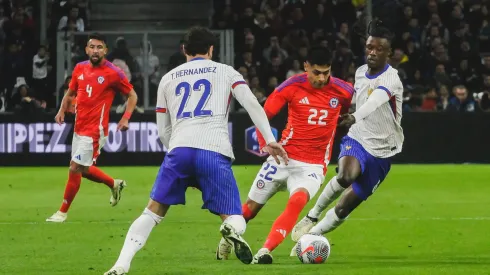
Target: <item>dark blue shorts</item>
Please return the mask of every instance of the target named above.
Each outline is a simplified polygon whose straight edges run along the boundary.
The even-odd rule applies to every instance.
[[[185,204],[185,195],[187,187],[194,187],[202,191],[203,209],[207,209],[214,214],[241,215],[242,211],[240,197],[237,185],[231,168],[232,162],[230,158],[216,152],[188,147],[179,147],[174,149],[166,155],[159,171],[150,195],[151,199],[163,204],[172,205]]]
[[[386,177],[391,167],[391,158],[378,158],[373,156],[365,150],[359,142],[348,136],[344,136],[341,141],[341,151],[339,157],[339,159],[345,156],[353,156],[358,160],[361,166],[362,173],[352,185],[354,192],[361,198],[365,200],[374,193],[374,192]]]

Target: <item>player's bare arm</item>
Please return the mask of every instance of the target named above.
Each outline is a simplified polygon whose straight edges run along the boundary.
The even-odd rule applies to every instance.
[[[119,130],[124,131],[128,130],[129,126],[129,119],[135,108],[137,103],[138,97],[134,89],[131,89],[131,90],[127,96],[127,103],[125,112],[123,116],[119,122],[117,128]]]
[[[72,102],[76,96],[76,91],[74,91],[70,89],[68,89],[63,98],[61,103],[60,108],[56,116],[55,117],[55,121],[59,124],[60,124],[64,123],[64,119],[65,113],[68,108],[69,105],[70,107]]]

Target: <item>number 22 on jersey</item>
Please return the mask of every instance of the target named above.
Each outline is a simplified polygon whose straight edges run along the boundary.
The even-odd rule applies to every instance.
[[[204,117],[213,115],[211,110],[203,110],[207,103],[211,94],[211,84],[208,80],[204,79],[197,80],[192,86],[189,82],[182,82],[177,85],[175,92],[177,96],[182,96],[182,100],[179,108],[177,114],[177,119],[197,117]],[[187,106],[190,97],[193,96],[193,92],[202,92],[194,96],[200,96],[200,99],[193,111],[183,111]]]
[[[309,111],[310,114],[308,118],[308,124],[317,125],[324,125],[328,124],[323,120],[328,117],[328,111],[326,110],[319,110],[311,108]],[[319,117],[317,116],[320,115]]]

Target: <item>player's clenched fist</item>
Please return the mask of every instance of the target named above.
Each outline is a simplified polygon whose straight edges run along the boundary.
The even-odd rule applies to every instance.
[[[288,157],[287,153],[284,149],[280,144],[276,142],[272,142],[265,146],[262,150],[264,152],[266,152],[274,158],[277,164],[280,164],[280,161],[278,157],[279,156],[282,158],[286,165],[287,165],[289,160]]]
[[[129,123],[127,118],[121,118],[121,119],[118,124],[117,129],[118,130],[124,131],[128,130],[129,126]]]
[[[60,110],[55,117],[55,121],[59,124],[60,124],[60,125],[64,123],[64,121],[65,113]]]

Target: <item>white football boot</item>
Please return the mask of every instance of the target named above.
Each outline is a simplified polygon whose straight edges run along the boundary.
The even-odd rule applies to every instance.
[[[294,242],[298,242],[298,241],[303,235],[307,233],[315,226],[319,219],[310,217],[307,215],[299,222],[295,225],[291,233],[291,237]]]
[[[236,257],[244,264],[250,264],[253,259],[253,255],[250,247],[243,237],[236,233],[235,229],[230,225],[225,223],[220,226],[220,231],[224,239],[229,242],[233,244],[234,249]]]
[[[127,186],[126,182],[124,180],[118,179],[114,179],[114,185],[111,191],[112,193],[110,200],[110,204],[113,206],[116,206],[120,200],[121,198],[123,189]]]
[[[216,259],[219,260],[228,260],[230,254],[233,248],[233,243],[222,237],[219,243],[216,253]]]
[[[53,222],[60,223],[64,222],[67,218],[67,213],[64,213],[60,211],[58,211],[55,213],[50,217],[46,219],[46,222]]]
[[[127,274],[125,270],[121,267],[114,267],[112,268],[108,271],[103,274],[105,275],[125,275]]]
[[[267,248],[261,248],[254,257],[253,260],[252,264],[272,264],[273,260],[273,258],[270,252]]]

